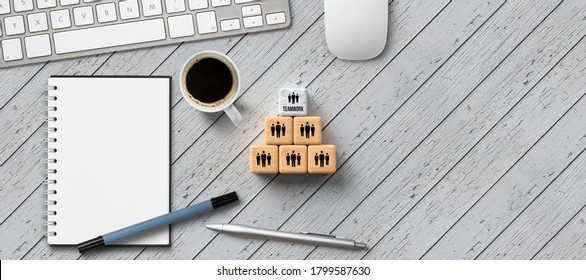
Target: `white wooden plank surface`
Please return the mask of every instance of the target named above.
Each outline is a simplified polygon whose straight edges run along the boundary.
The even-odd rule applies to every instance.
[[[467,24],[473,19],[481,17],[485,18],[498,8],[499,2],[488,5],[484,2],[467,2],[459,5],[450,4],[434,20],[431,25],[427,27],[395,58],[377,76],[365,89],[360,88],[360,94],[345,106],[344,110],[332,120],[326,118],[325,142],[338,144],[338,162],[341,166],[397,108],[442,65],[446,60],[478,27],[483,22],[479,19],[476,24]],[[316,192],[320,185],[327,181],[330,176],[308,177],[295,180],[289,176],[279,176],[270,182],[263,190],[239,215],[233,222],[237,223],[254,224],[265,227],[278,228],[309,198]],[[212,257],[207,255],[217,252],[215,257],[247,258],[264,242],[255,239],[245,243],[225,235],[219,235],[199,257],[203,258]],[[332,209],[332,205],[341,200],[333,200],[329,197],[320,201],[324,209]],[[353,171],[343,171],[343,166],[338,173],[353,177]],[[319,109],[327,109],[327,100]],[[435,40],[429,40],[428,34],[433,34]],[[349,187],[355,188],[355,183],[349,182]],[[448,28],[435,28],[435,26],[451,26]],[[432,46],[433,52],[424,52]],[[294,252],[291,248],[287,248],[287,252]],[[308,226],[313,217],[307,220]],[[320,209],[318,214],[325,214]],[[422,52],[426,55],[416,56]],[[231,244],[224,247],[220,244]],[[418,75],[420,79],[414,80]],[[342,87],[335,90],[341,91]],[[364,111],[370,112],[364,115]],[[239,184],[247,184],[246,181]]]
[[[570,165],[558,179],[549,187],[516,219],[479,255],[479,259],[523,259],[536,254],[558,231],[565,223],[576,215],[586,204],[586,157],[584,153]],[[582,110],[586,102],[581,102]]]
[[[570,222],[545,245],[536,255],[533,259],[552,259],[556,260],[563,259],[571,259],[582,260],[586,258],[586,210],[584,207]]]
[[[581,95],[581,83],[577,81],[584,74],[579,70],[568,66],[567,71],[571,72],[567,80],[554,75],[546,78],[552,88],[535,88],[518,104],[511,113],[492,129],[488,135],[481,134],[482,139],[471,151],[465,148],[466,159],[456,158],[457,165],[446,174],[439,183],[432,182],[433,188],[398,224],[393,226],[383,239],[366,257],[373,256],[392,258],[420,258],[462,214],[513,165],[526,150],[548,130],[551,126]],[[484,113],[472,112],[480,120],[494,112],[497,120],[505,113],[524,95],[524,91],[519,92],[511,91],[517,85],[523,85],[527,74],[536,75],[538,79],[550,69],[557,61],[552,61],[549,53],[544,55],[516,58],[511,61],[526,61],[525,65],[517,65],[511,73],[504,73],[503,77],[514,77],[515,81],[512,85],[504,84],[503,98],[494,98],[487,103],[475,103],[483,99],[479,95],[489,96],[495,90],[485,87],[479,92],[469,97],[470,102],[465,103],[459,112],[464,114],[454,114],[455,129],[440,131],[433,137],[433,151],[445,146],[439,144],[446,140],[445,149],[440,149],[438,155],[453,154],[454,147],[466,143],[477,143],[474,139],[461,141],[443,135],[455,135],[460,139],[467,136],[457,134],[458,129],[466,133],[476,127],[483,129],[479,126],[462,123],[469,108],[489,109]],[[533,39],[517,48],[521,54],[528,49],[538,50],[548,46],[537,42],[544,40],[543,33],[535,31]],[[549,65],[545,68],[531,66],[530,62],[544,58]],[[540,167],[528,166],[538,174],[526,173],[529,178],[541,177]],[[573,83],[564,83],[568,88],[556,83],[557,80],[565,81],[576,80],[576,88],[568,87]],[[577,50],[567,61],[573,60],[583,54]],[[560,96],[559,91],[567,90],[573,93],[568,96]],[[417,151],[436,153],[421,145]],[[489,130],[494,125],[494,121],[482,124]],[[431,157],[429,161],[446,162],[442,158]],[[494,214],[505,209],[495,205]],[[499,195],[506,195],[506,190],[500,189]],[[508,65],[502,65],[496,71],[497,73]],[[481,161],[486,157],[490,157],[491,161]],[[511,196],[510,201],[516,201],[516,196]],[[443,123],[450,126],[450,119]],[[418,158],[421,154],[414,154],[414,158]],[[410,182],[421,183],[419,179]],[[570,136],[562,133],[559,137]],[[505,182],[503,189],[510,185]],[[547,163],[544,158],[539,163]],[[380,250],[390,250],[382,254]],[[438,207],[441,205],[449,205],[449,207]],[[482,241],[475,237],[475,242]],[[560,58],[564,53],[556,55]],[[493,85],[487,80],[487,85]],[[550,103],[556,105],[544,106]],[[425,235],[425,241],[420,238]],[[560,140],[554,139],[559,144]],[[490,200],[485,203],[490,204]]]
[[[301,72],[294,72],[284,80],[301,80],[303,86],[308,86],[311,93],[310,103],[310,111],[320,110],[322,117],[326,123],[368,82],[367,75],[358,75],[354,73],[374,74],[376,69],[384,66],[386,59],[390,59],[417,34],[441,8],[444,3],[435,6],[435,10],[416,9],[428,4],[423,1],[408,1],[404,3],[393,3],[392,15],[398,14],[402,16],[396,20],[392,20],[395,35],[389,43],[389,47],[379,61],[368,63],[339,63],[335,61],[325,70],[316,79],[314,75],[308,75]],[[230,186],[244,196],[252,197],[270,180],[272,176],[259,176],[251,174],[241,174],[242,166],[247,164],[246,152],[240,154],[236,160],[204,191],[204,197],[215,193],[227,191],[225,186]],[[282,58],[287,59],[281,63],[286,67],[295,69],[297,64],[304,61],[318,61],[324,57],[328,57],[330,63],[332,58],[327,51],[323,37],[323,28],[321,24],[315,27],[316,32],[308,32],[307,36],[301,37],[300,42],[319,40],[321,46],[319,51],[308,53],[301,48],[290,49]],[[190,235],[184,234],[183,238],[203,238],[210,239],[217,234],[203,228],[195,229],[186,228]],[[276,111],[274,100],[264,105],[266,110]],[[218,215],[214,215],[214,219],[231,219],[235,214],[232,210],[229,215],[223,218]],[[199,252],[188,246],[185,250],[191,250],[187,256],[193,257]],[[345,95],[334,93],[343,88],[352,94]],[[275,90],[267,93],[269,98],[274,98]],[[259,142],[260,127],[254,132]],[[321,75],[329,75],[330,79],[323,79]],[[147,250],[140,258],[144,257],[152,250]],[[275,69],[275,73],[281,73],[282,69]],[[297,178],[305,177],[313,178],[317,176],[300,176]],[[427,14],[418,14],[423,11]],[[178,252],[174,251],[174,257]],[[279,202],[284,201],[279,198]]]
[[[296,40],[295,34],[299,35],[305,32],[307,26],[313,23],[321,14],[317,4],[311,5],[301,5],[292,5],[292,13],[296,20],[302,20],[301,24],[295,25],[295,29],[290,29],[286,31],[248,35],[249,41],[238,42],[240,46],[247,49],[248,55],[236,56],[231,53],[228,48],[218,50],[229,53],[242,71],[251,72],[253,67],[259,77],[262,72],[262,66],[270,67],[272,63],[266,58],[273,57],[278,58],[280,53]],[[174,116],[172,132],[173,151],[180,151],[173,153],[173,161],[185,152],[182,148],[191,147],[193,141],[205,133],[215,120],[191,108],[184,102],[180,102],[173,109],[172,115]],[[173,53],[179,58],[172,57],[163,63],[154,74],[165,74],[157,72],[162,69],[171,68],[166,66],[170,61],[174,65],[181,65],[194,51],[188,48],[182,50],[181,48]],[[193,199],[187,195],[179,198],[185,202],[178,201],[179,199],[173,198],[173,208],[177,209],[185,206]],[[107,257],[111,254],[113,258],[125,258],[134,257],[121,250],[121,255],[107,251],[103,252],[99,257]],[[247,79],[243,79],[243,88],[246,88],[248,83],[254,82],[257,77],[249,74]],[[180,95],[177,85],[172,88],[174,97]],[[179,69],[174,69],[173,78],[178,81]],[[96,253],[90,253],[83,258],[93,258],[98,257]],[[243,64],[249,65],[250,69],[244,69],[239,66]],[[268,45],[273,47],[267,47],[267,42],[276,42],[276,45]],[[192,169],[190,160],[187,168]],[[190,127],[184,130],[180,126]],[[228,122],[231,131],[233,126]],[[237,51],[236,47],[230,51]],[[208,149],[207,153],[214,153]],[[178,173],[173,171],[173,176]],[[202,156],[198,155],[197,160]]]
[[[308,230],[316,232],[331,232],[342,221],[349,225],[348,231],[341,232],[336,229],[334,234],[352,236],[372,245],[411,207],[420,199],[414,197],[424,193],[431,187],[417,181],[424,173],[414,173],[415,177],[410,176],[403,181],[404,172],[395,173],[398,165],[403,166],[404,160],[435,128],[500,62],[540,21],[542,17],[519,19],[515,15],[519,9],[516,4],[506,3],[481,27],[445,65],[375,133],[341,170],[349,171],[336,173],[312,199],[303,206],[282,228],[289,230],[297,230],[310,224]],[[342,252],[338,250],[318,250],[308,258],[316,258],[323,251],[333,255],[319,257],[328,258],[359,258],[366,252]],[[262,258],[281,250],[283,244],[274,244],[268,248],[259,250],[257,258]],[[309,255],[312,248],[298,246],[298,258],[303,258]],[[322,205],[331,210],[318,214],[314,210]],[[353,181],[355,188],[341,188],[347,180]],[[424,149],[421,156],[415,158],[427,160],[429,149]],[[380,147],[390,146],[392,153],[382,153]],[[501,32],[492,31],[504,25],[510,28]],[[354,211],[358,204],[358,210],[367,207],[373,211]],[[548,10],[547,6],[541,8],[546,15]],[[379,184],[392,171],[390,178]],[[377,88],[384,88],[387,83],[383,83]],[[484,56],[475,55],[476,52],[482,52]],[[410,180],[414,180],[414,184],[410,185]],[[346,203],[337,204],[338,200]],[[512,37],[508,32],[514,32]],[[434,146],[437,141],[431,141]]]
[[[471,209],[467,210],[465,215],[450,223],[454,226],[427,252],[424,258],[456,258],[475,258],[490,241],[537,195],[547,187],[586,146],[586,140],[583,136],[584,132],[572,118],[568,117],[569,123],[559,131],[553,130],[557,132],[557,136],[547,136],[543,139],[526,155],[496,184],[490,187],[490,191]],[[584,46],[583,41],[577,51],[569,54],[563,61],[574,61],[577,56],[584,56]],[[550,94],[559,94],[564,88],[560,86],[549,90]],[[532,93],[533,94],[543,89],[536,88]]]
[[[488,246],[480,258],[547,258],[582,259],[586,257],[584,227],[584,183],[578,178],[584,174],[584,98],[575,105],[578,96],[584,95],[584,39],[586,20],[583,2],[576,0],[544,0],[540,1],[396,0],[390,3],[390,33],[386,50],[379,58],[362,63],[337,60],[327,50],[324,37],[322,1],[290,0],[294,24],[289,29],[89,57],[0,70],[0,202],[0,258],[82,259],[299,258],[360,258],[367,252],[353,253],[311,246],[235,238],[210,232],[201,226],[207,222],[236,222],[294,231],[305,230],[346,235],[375,245],[366,258],[473,258],[486,246],[467,252],[477,241]],[[236,104],[248,119],[245,125],[236,129],[223,114],[206,115],[190,108],[180,97],[176,82],[173,86],[172,158],[173,210],[227,191],[237,190],[243,202],[174,226],[171,248],[110,248],[79,255],[74,247],[49,247],[43,237],[43,145],[43,91],[49,74],[90,75],[170,75],[177,81],[181,64],[196,51],[211,48],[228,54],[235,60],[243,74],[243,93]],[[335,175],[259,176],[248,173],[246,151],[251,142],[261,142],[262,117],[276,113],[276,89],[286,86],[306,86],[312,94],[310,110],[324,117],[324,141],[338,145],[340,169]]]

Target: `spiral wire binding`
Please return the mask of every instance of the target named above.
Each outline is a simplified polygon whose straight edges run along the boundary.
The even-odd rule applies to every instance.
[[[57,215],[57,211],[53,208],[57,204],[57,200],[53,197],[58,194],[56,188],[57,180],[51,177],[58,172],[51,164],[57,163],[56,153],[58,148],[50,147],[52,143],[57,143],[57,138],[53,137],[52,133],[56,133],[58,129],[54,126],[57,121],[57,117],[53,116],[49,116],[52,112],[56,112],[58,107],[54,104],[57,100],[57,96],[50,95],[50,92],[56,90],[58,87],[49,85],[47,88],[47,95],[46,99],[47,103],[47,116],[46,120],[47,126],[46,130],[47,138],[43,141],[47,143],[47,160],[46,158],[47,169],[45,172],[46,176],[47,176],[43,183],[47,186],[45,193],[48,197],[44,204],[48,207],[45,215],[47,219],[45,223],[44,223],[47,228],[46,236],[50,237],[58,235],[54,227],[58,225],[55,219]]]

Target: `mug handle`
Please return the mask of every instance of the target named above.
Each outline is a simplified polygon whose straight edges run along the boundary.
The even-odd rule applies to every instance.
[[[234,105],[230,105],[232,106],[227,107],[224,111],[234,124],[235,126],[239,126],[243,124],[244,120],[242,116],[239,111],[238,111]]]

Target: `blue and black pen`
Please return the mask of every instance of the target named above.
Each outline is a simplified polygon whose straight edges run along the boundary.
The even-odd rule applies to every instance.
[[[238,200],[236,192],[232,192],[227,194],[204,201],[177,211],[162,215],[133,225],[105,234],[81,243],[76,246],[81,254],[82,253],[91,249],[107,246],[158,228],[163,226],[172,224],[210,211],[216,208],[229,204]]]

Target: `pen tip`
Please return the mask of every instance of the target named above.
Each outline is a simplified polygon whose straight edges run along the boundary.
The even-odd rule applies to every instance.
[[[359,249],[367,249],[367,245],[364,243],[362,243],[356,242],[355,245],[356,248]]]
[[[223,225],[221,224],[209,224],[211,225],[206,225],[206,228],[212,230],[216,231],[221,232],[223,228]]]

